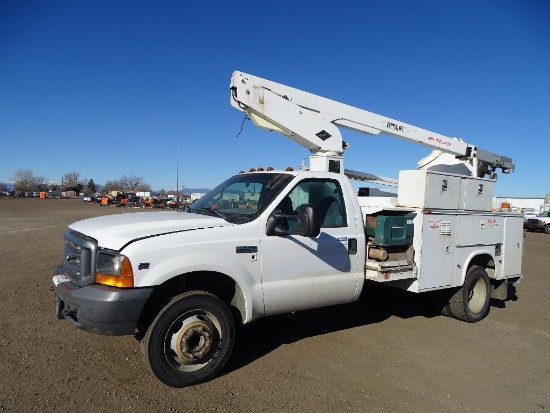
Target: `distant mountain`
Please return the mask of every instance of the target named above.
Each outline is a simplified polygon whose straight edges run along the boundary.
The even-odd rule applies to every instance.
[[[188,195],[192,194],[193,193],[206,193],[210,191],[210,189],[204,188],[184,188],[184,193]]]

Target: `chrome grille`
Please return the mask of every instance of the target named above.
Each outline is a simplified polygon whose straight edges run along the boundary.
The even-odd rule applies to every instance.
[[[80,286],[84,286],[94,282],[95,264],[96,266],[97,241],[92,238],[84,236],[84,235],[68,229],[65,234],[64,259],[64,272],[74,283]]]
[[[82,274],[81,269],[81,257],[82,247],[79,246],[65,239],[65,271],[68,276],[73,279],[80,279]]]

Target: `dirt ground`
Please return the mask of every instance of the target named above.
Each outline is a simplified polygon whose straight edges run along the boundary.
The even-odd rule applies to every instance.
[[[135,211],[121,208],[92,206],[79,200],[0,199],[0,354],[0,411],[68,411],[249,412],[295,411],[300,412],[542,412],[550,410],[550,234],[526,233],[523,266],[524,278],[514,297],[501,308],[492,306],[489,317],[477,324],[469,324],[433,314],[424,297],[375,285],[368,289],[357,303],[263,319],[242,329],[231,360],[220,376],[210,382],[189,388],[175,389],[164,386],[150,374],[142,360],[139,343],[132,337],[106,337],[83,332],[53,316],[53,295],[49,290],[53,268],[62,261],[64,228],[71,222],[93,216]]]

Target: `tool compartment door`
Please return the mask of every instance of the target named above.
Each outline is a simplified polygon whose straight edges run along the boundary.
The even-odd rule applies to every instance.
[[[504,237],[503,254],[502,258],[503,262],[502,269],[502,277],[505,278],[520,275],[522,271],[523,241],[523,216],[515,217],[509,216],[504,219]]]
[[[452,284],[453,277],[454,251],[454,237],[456,217],[451,215],[425,214],[423,218],[422,227],[422,238],[420,255],[419,260],[419,289],[424,290],[449,286]]]

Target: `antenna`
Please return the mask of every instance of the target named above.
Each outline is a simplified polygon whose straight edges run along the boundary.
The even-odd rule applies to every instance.
[[[176,211],[180,210],[179,209],[179,149],[180,148],[176,147]]]

